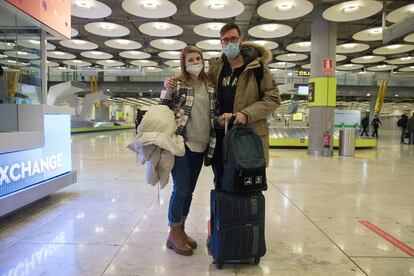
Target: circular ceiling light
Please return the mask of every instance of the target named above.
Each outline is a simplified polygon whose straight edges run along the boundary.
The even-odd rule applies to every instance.
[[[61,45],[67,48],[81,50],[93,50],[98,48],[98,45],[94,43],[88,41],[77,39],[73,39],[71,40],[63,40],[59,42],[60,44]]]
[[[177,12],[177,8],[172,2],[165,0],[124,0],[122,3],[122,8],[127,12],[131,14],[139,17],[148,18],[164,18],[169,17],[173,15]]]
[[[206,50],[222,50],[222,48],[220,40],[216,39],[211,39],[209,40],[205,40],[197,42],[196,45],[198,48]]]
[[[59,65],[58,63],[50,61],[47,61],[47,66],[50,67],[58,67]],[[41,61],[39,60],[33,60],[29,62],[31,63],[31,64],[39,66],[41,65]]]
[[[152,47],[163,50],[178,50],[182,49],[186,47],[186,43],[183,42],[178,40],[172,39],[157,39],[151,41],[150,44]]]
[[[163,51],[165,52],[161,52],[158,54],[161,58],[170,59],[179,59],[181,54],[181,52],[179,51]]]
[[[308,56],[304,54],[298,54],[290,53],[288,54],[284,54],[276,56],[276,59],[282,61],[299,61],[304,60],[308,58]]]
[[[294,63],[286,62],[277,62],[275,63],[270,63],[268,66],[271,68],[282,69],[295,67],[296,65]]]
[[[351,62],[353,63],[364,64],[375,63],[380,62],[385,60],[385,57],[381,56],[374,56],[370,55],[368,56],[364,56],[352,59]]]
[[[28,39],[26,40],[17,40],[17,45],[27,48],[32,49],[40,50],[40,44],[41,44],[40,40]],[[47,43],[47,50],[52,51],[50,50],[55,50],[56,48],[53,44]]]
[[[273,0],[265,3],[260,6],[257,10],[258,14],[262,17],[267,19],[276,20],[284,20],[298,18],[304,16],[309,13],[313,10],[313,5],[310,1],[304,0]]]
[[[252,41],[248,41],[250,42],[264,47],[270,50],[276,49],[279,46],[278,43],[272,41],[264,40],[256,40]]]
[[[141,44],[135,41],[126,39],[112,39],[104,42],[105,45],[111,48],[125,50],[133,50],[141,48],[142,46]]]
[[[85,25],[85,30],[93,34],[100,35],[98,36],[113,37],[120,37],[128,35],[130,33],[129,29],[125,27],[118,24],[107,22],[92,22],[94,23],[89,23]]]
[[[236,0],[197,0],[192,2],[190,6],[190,10],[195,14],[202,17],[218,19],[229,18],[237,16],[241,14],[244,10],[244,5],[240,1]]]
[[[337,53],[343,54],[344,53],[355,53],[367,50],[368,48],[369,50],[369,46],[368,44],[356,43],[345,43],[347,44],[342,44],[337,46]]]
[[[337,22],[348,22],[363,19],[374,15],[382,10],[383,6],[381,2],[373,0],[354,0],[352,1],[347,1],[343,2],[330,7],[323,12],[323,17],[327,20]]]
[[[210,37],[220,37],[220,32],[221,28],[225,25],[225,23],[219,22],[214,22],[210,23],[206,23],[198,25],[194,27],[194,32],[199,35],[201,36]]]
[[[386,65],[385,64],[381,65],[373,66],[366,68],[368,72],[369,71],[388,71],[393,70],[397,68],[397,66],[391,65]]]
[[[139,26],[139,31],[150,36],[163,37],[177,36],[181,34],[183,32],[182,28],[176,25],[168,23],[162,22],[152,22],[148,23],[145,23]]]
[[[151,67],[144,67],[145,72],[154,73],[158,73],[163,71],[163,69],[158,67],[154,67],[150,66]]]
[[[395,59],[385,61],[387,62],[387,63],[395,65],[407,64],[414,63],[414,57],[410,56],[406,57],[403,57]]]
[[[410,35],[409,35],[404,38],[404,41],[414,43],[414,33]]]
[[[134,60],[130,62],[132,64],[136,66],[147,67],[154,67],[158,66],[158,63],[154,61],[146,60]]]
[[[34,59],[38,59],[40,58],[37,54],[33,54],[22,51],[6,51],[3,53],[9,57],[21,59],[26,59],[30,60]]]
[[[93,65],[89,62],[84,61],[80,60],[67,60],[62,62],[65,63],[63,64],[79,67],[85,67]]]
[[[343,65],[338,66],[335,68],[339,71],[351,71],[360,69],[364,67],[363,65],[357,64],[345,64]]]
[[[411,4],[404,6],[395,10],[391,12],[386,16],[386,20],[390,22],[395,23],[402,20],[408,16],[414,13],[414,4]]]
[[[300,42],[291,44],[286,47],[287,50],[294,52],[310,52],[311,50],[311,42],[307,41],[305,42]]]
[[[221,52],[217,51],[208,51],[201,53],[203,54],[203,58],[206,60],[208,60],[215,57],[219,57],[221,56]]]
[[[93,0],[72,0],[72,4],[71,11],[72,15],[77,17],[84,18],[92,19],[103,18],[108,16],[111,15],[112,11],[110,7],[103,3],[99,1]]]
[[[343,55],[336,55],[336,62],[339,62],[347,59],[347,57]]]
[[[165,64],[171,67],[175,67],[180,66],[180,62],[182,61],[179,60],[169,60],[165,62]]]
[[[385,55],[398,54],[412,51],[413,49],[414,51],[414,45],[402,44],[395,44],[393,45],[384,46],[374,49],[373,52],[374,54],[381,55]]]
[[[376,28],[372,28],[361,31],[354,34],[352,38],[356,40],[363,41],[377,41],[382,40],[382,27],[374,27]]]
[[[263,25],[258,25],[253,27],[248,30],[248,34],[255,37],[264,38],[273,38],[282,37],[287,35],[291,33],[293,30],[290,26],[279,24],[261,24]]]
[[[113,60],[100,60],[95,62],[97,63],[97,64],[108,67],[114,67],[123,66],[124,64],[124,63],[119,61]]]
[[[75,59],[76,57],[75,55],[59,51],[49,51],[48,53],[47,51],[47,56],[51,58],[59,59],[63,60],[64,59]]]
[[[105,52],[99,51],[84,51],[86,52],[81,52],[80,55],[87,58],[94,59],[100,59],[104,60],[105,59],[109,59],[113,58],[113,55]]]
[[[404,72],[414,72],[414,66],[410,66],[408,67],[404,67],[399,69],[399,71]]]
[[[122,57],[132,59],[146,59],[151,57],[151,55],[147,53],[140,51],[124,51],[119,53],[119,55]]]
[[[8,42],[0,42],[0,50],[10,50],[14,49],[15,45],[14,43]]]

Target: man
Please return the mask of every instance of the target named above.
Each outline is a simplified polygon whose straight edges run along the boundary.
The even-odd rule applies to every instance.
[[[234,124],[243,124],[250,128],[261,137],[267,166],[269,161],[269,132],[267,122],[267,118],[280,104],[280,97],[277,88],[273,85],[271,73],[267,65],[268,62],[272,60],[272,55],[270,51],[262,46],[247,42],[243,42],[240,30],[237,24],[233,23],[228,23],[222,27],[220,34],[221,43],[224,54],[221,57],[213,58],[209,61],[209,76],[217,90],[217,96],[219,113],[224,118],[228,119],[234,115]],[[216,129],[217,142],[213,159],[212,166],[215,177],[215,182],[217,186],[221,186],[221,180],[224,171],[223,160],[223,146],[224,130],[220,129]],[[175,85],[171,79],[167,79],[165,85]]]
[[[404,142],[405,134],[407,130],[408,118],[408,116],[404,114],[402,114],[400,119],[398,120],[397,125],[399,127],[401,127],[401,134],[400,143],[403,144]]]
[[[378,129],[382,124],[380,120],[377,115],[376,115],[371,124],[373,128],[373,130],[372,137],[376,137],[378,140]]]
[[[363,130],[360,136],[363,136],[365,132],[365,134],[368,138],[369,137],[368,132],[369,121],[369,117],[368,115],[364,115],[366,116],[362,119],[361,124],[362,128],[363,126]]]
[[[414,112],[413,112],[411,117],[408,120],[407,126],[407,130],[409,133],[409,144],[414,144]]]

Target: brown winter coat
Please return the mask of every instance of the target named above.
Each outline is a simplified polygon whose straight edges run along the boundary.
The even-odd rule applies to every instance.
[[[243,42],[241,48],[241,53],[245,62],[249,62],[239,77],[236,89],[234,102],[233,113],[240,112],[244,113],[247,117],[247,126],[256,132],[262,139],[267,166],[269,163],[269,131],[267,123],[267,118],[280,104],[280,98],[278,90],[273,84],[271,72],[266,64],[273,59],[270,51],[262,46],[247,42]],[[212,58],[209,62],[209,74],[212,81],[217,89],[220,73],[223,68],[223,58],[225,58],[224,54],[222,57]],[[260,67],[260,60],[263,65],[263,78],[261,81],[260,86],[264,96],[260,101],[259,99],[258,86],[253,72],[254,68]]]

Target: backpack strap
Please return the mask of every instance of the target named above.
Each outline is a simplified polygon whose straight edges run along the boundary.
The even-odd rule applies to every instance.
[[[264,96],[264,94],[262,90],[261,89],[261,84],[260,86],[261,80],[262,80],[264,75],[263,64],[260,60],[259,62],[260,66],[254,69],[254,74],[257,84],[258,88],[258,92],[259,100],[261,100]]]

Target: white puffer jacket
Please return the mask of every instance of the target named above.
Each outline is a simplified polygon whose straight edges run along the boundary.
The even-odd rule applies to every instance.
[[[167,106],[161,105],[153,105],[146,113],[137,129],[138,133],[128,148],[137,153],[137,161],[142,164],[147,163],[147,167],[145,179],[148,184],[154,185],[160,183],[161,188],[164,188],[168,182],[171,171],[174,165],[175,156],[184,156],[185,152],[184,140],[182,136],[174,134],[177,128],[174,114]]]

